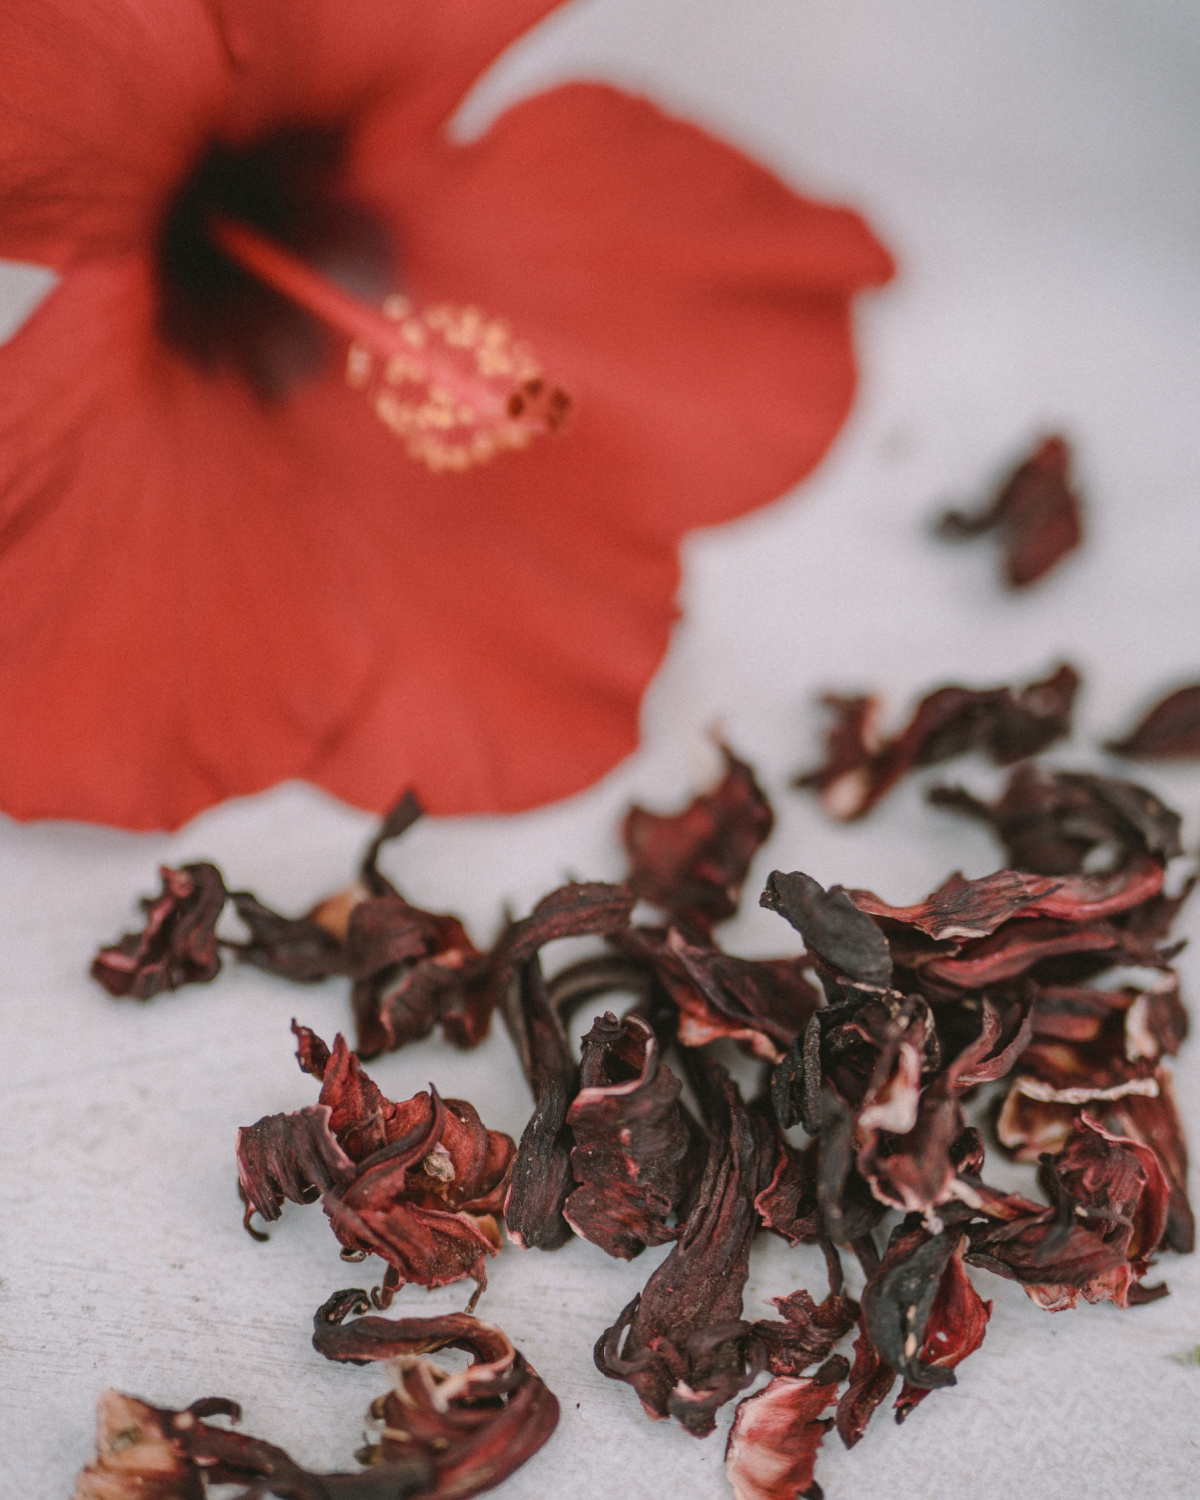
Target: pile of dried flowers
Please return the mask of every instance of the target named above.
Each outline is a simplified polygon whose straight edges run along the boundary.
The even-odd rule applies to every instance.
[[[143,928],[97,954],[92,973],[113,993],[141,998],[217,975],[222,951],[295,981],[350,978],[358,1052],[295,1024],[300,1067],[322,1084],[317,1104],[243,1128],[236,1155],[247,1226],[319,1197],[345,1258],[385,1261],[381,1287],[336,1293],[316,1315],[315,1347],[333,1359],[400,1359],[395,1392],[376,1405],[384,1436],[360,1476],[303,1476],[276,1450],[201,1421],[228,1402],[170,1414],[110,1394],[102,1411],[101,1455],[81,1481],[80,1497],[144,1492],[99,1487],[98,1475],[167,1463],[173,1473],[247,1481],[247,1495],[467,1495],[501,1480],[546,1440],[557,1417],[554,1399],[500,1332],[471,1318],[346,1320],[390,1302],[398,1287],[475,1280],[477,1300],[504,1221],[515,1244],[552,1250],[575,1234],[622,1259],[668,1242],[673,1248],[595,1344],[599,1371],[632,1386],[648,1414],[709,1435],[719,1408],[768,1373],[770,1382],[738,1404],[727,1447],[727,1471],[738,1500],[817,1500],[814,1462],[830,1426],[852,1447],[899,1379],[893,1410],[901,1422],[982,1343],[991,1309],[968,1278],[968,1265],[1017,1281],[1050,1312],[1104,1300],[1126,1308],[1167,1294],[1144,1280],[1158,1251],[1194,1248],[1184,1143],[1166,1061],[1187,1034],[1169,929],[1190,888],[1166,892],[1166,865],[1180,854],[1179,817],[1142,786],[1021,760],[994,806],[952,788],[934,788],[933,801],[989,822],[1013,866],[973,881],[954,874],[921,903],[897,908],[868,890],[825,889],[803,872],[772,873],[760,901],[798,932],[804,949],[774,960],[726,953],[713,929],[735,913],[751,861],[772,830],[773,813],[750,768],[728,752],[720,784],[673,817],[632,808],[622,829],[631,867],[625,884],[568,883],[479,950],[456,918],[414,908],[379,869],[379,851],[421,813],[410,793],[383,823],[352,885],[297,919],[280,915],[203,863],[166,871]],[[535,1105],[519,1144],[484,1126],[471,1104],[429,1092],[392,1103],[368,1077],[359,1060],[441,1030],[458,1047],[476,1046],[498,1012],[517,1046]],[[1076,675],[1067,669],[1023,691],[945,689],[943,752],[907,755],[909,765],[1012,738],[1035,749],[1067,729]],[[752,1239],[763,1229],[823,1251],[828,1290],[792,1289],[774,1299],[779,1318],[746,1321],[742,1304]],[[999,1144],[1039,1168],[1040,1200],[986,1182],[984,1135],[966,1109],[991,1095]],[[749,1102],[711,1052],[723,1038],[761,1061],[761,1088]],[[603,950],[547,974],[540,951],[557,938],[601,938]],[[633,1005],[596,1015],[577,1061],[567,1033],[574,1012],[620,994]],[[417,1355],[455,1341],[477,1354],[465,1376],[448,1376]],[[228,900],[247,928],[242,942],[218,940],[215,925]],[[846,1294],[841,1258],[849,1249],[866,1278],[858,1300]],[[661,922],[635,922],[637,900],[657,908]],[[116,1453],[114,1423],[142,1435]],[[852,1360],[834,1351],[852,1333]]]

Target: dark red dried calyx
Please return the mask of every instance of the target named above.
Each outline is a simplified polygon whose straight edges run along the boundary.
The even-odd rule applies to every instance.
[[[524,920],[510,924],[492,949],[490,981],[493,995],[516,1046],[535,1101],[534,1112],[522,1134],[505,1209],[509,1237],[525,1248],[554,1249],[571,1237],[572,1231],[562,1209],[575,1184],[569,1160],[574,1141],[566,1115],[578,1089],[578,1070],[559,1016],[549,998],[538,955],[542,946],[562,937],[614,934],[627,927],[634,899],[627,887],[595,883],[572,883],[549,894]]]
[[[407,1497],[449,1493],[430,1489],[436,1469],[422,1453],[393,1452],[384,1464],[354,1473],[315,1474],[297,1465],[283,1449],[244,1433],[211,1424],[207,1419],[217,1415],[240,1420],[240,1406],[227,1398],[203,1398],[182,1411],[155,1407],[137,1398],[109,1390],[99,1398],[97,1456],[77,1477],[76,1500],[203,1500],[209,1485],[245,1485],[237,1500],[258,1500],[269,1495],[285,1500],[403,1500]]]
[[[566,1116],[574,1141],[570,1162],[576,1186],[567,1199],[562,1213],[577,1233],[612,1255],[629,1260],[649,1245],[665,1244],[677,1238],[683,1227],[666,1223],[684,1205],[692,1189],[699,1130],[679,1101],[680,1082],[659,1058],[657,1041],[649,1024],[634,1014],[619,1022],[610,1012],[596,1019],[584,1041],[579,1090]]]
[[[973,516],[953,509],[943,515],[938,524],[939,535],[952,539],[965,539],[996,530],[1003,549],[1003,567],[1006,583],[1013,588],[1025,587],[1042,577],[1079,544],[1082,538],[1081,505],[1071,481],[1071,452],[1065,439],[1057,435],[1045,439],[1012,473],[991,501]]]
[[[1097,855],[1108,854],[1110,866],[1117,869],[1144,854],[1165,862],[1180,854],[1180,817],[1145,788],[1129,782],[1082,772],[1053,772],[1031,763],[1015,767],[999,800],[989,805],[960,788],[936,787],[929,792],[930,802],[980,819],[994,829],[1015,869],[1049,875],[1079,874]]]
[[[1019,689],[1007,687],[979,690],[950,685],[923,697],[907,727],[893,739],[884,740],[877,731],[879,699],[828,695],[823,700],[835,717],[826,737],[826,763],[795,778],[793,786],[815,789],[828,813],[841,821],[852,821],[863,816],[912,769],[937,764],[970,751],[983,751],[996,765],[1009,765],[1035,754],[1070,732],[1072,707],[1080,680],[1074,669],[1064,664],[1048,678]]]
[[[329,1359],[357,1364],[398,1359],[395,1390],[374,1403],[371,1415],[384,1426],[381,1441],[362,1456],[383,1468],[408,1454],[419,1457],[428,1467],[430,1500],[461,1500],[501,1483],[545,1443],[558,1423],[559,1402],[501,1329],[465,1314],[394,1320],[367,1315],[347,1324],[346,1317],[369,1310],[367,1294],[357,1289],[335,1293],[314,1315],[313,1346]],[[450,1346],[470,1352],[473,1362],[463,1371],[452,1375],[424,1356]]]
[[[111,995],[143,1000],[190,983],[205,983],[213,980],[222,967],[215,927],[226,903],[226,890],[219,870],[211,863],[197,862],[177,869],[161,866],[162,892],[158,897],[142,900],[147,922],[140,932],[124,934],[117,944],[99,950],[91,966],[91,974]]]
[[[822,1416],[837,1398],[837,1386],[846,1375],[847,1361],[836,1355],[809,1379],[777,1377],[761,1391],[739,1403],[727,1442],[725,1468],[736,1500],[823,1500],[823,1491],[813,1478],[817,1453],[832,1422]]]
[[[1143,718],[1132,732],[1122,739],[1108,742],[1105,748],[1127,758],[1156,761],[1192,759],[1200,757],[1200,684],[1191,684],[1175,691],[1157,703]]]
[[[673,1416],[693,1435],[704,1436],[713,1430],[716,1410],[753,1380],[767,1359],[741,1315],[751,1242],[757,1222],[752,1200],[772,1176],[774,1145],[769,1129],[746,1109],[724,1070],[712,1068],[708,1093],[711,1101],[710,1142],[703,1179],[680,1238],[639,1294],[600,1337],[594,1354],[601,1373],[632,1384],[649,1415],[659,1418]]]
[[[734,915],[751,861],[772,830],[774,815],[750,768],[723,747],[726,774],[713,790],[697,798],[679,815],[658,815],[634,805],[627,814],[621,831],[631,864],[628,882],[635,894],[663,910],[691,941],[708,942],[714,925]]]
[[[311,1202],[318,1186],[334,1232],[347,1252],[377,1254],[389,1264],[378,1301],[384,1306],[405,1281],[433,1287],[471,1276],[480,1290],[487,1283],[483,1260],[500,1245],[496,1217],[500,1214],[516,1148],[505,1134],[486,1130],[473,1107],[464,1100],[441,1100],[434,1089],[397,1104],[384,1098],[339,1035],[331,1052],[308,1028],[295,1027],[300,1043],[298,1054],[302,1068],[323,1079],[318,1107],[269,1118],[238,1133],[239,1180],[247,1203],[246,1223],[255,1211],[268,1221],[278,1217],[283,1200]]]

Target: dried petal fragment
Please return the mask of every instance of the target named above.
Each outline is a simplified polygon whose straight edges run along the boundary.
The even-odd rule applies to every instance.
[[[348,1314],[365,1312],[371,1303],[363,1291],[352,1290],[335,1293],[314,1315],[313,1347],[330,1359],[354,1363],[390,1359],[395,1389],[371,1408],[384,1426],[376,1456],[384,1462],[417,1455],[427,1463],[432,1477],[428,1493],[435,1500],[461,1500],[501,1483],[545,1443],[558,1423],[559,1407],[556,1398],[500,1329],[465,1314],[395,1320],[370,1316],[345,1324]],[[463,1349],[472,1354],[472,1364],[454,1375],[424,1356],[448,1346]]]
[[[812,1379],[774,1378],[764,1390],[738,1404],[727,1445],[725,1467],[736,1500],[823,1500],[823,1492],[813,1477],[817,1453],[832,1421],[820,1419],[837,1398],[837,1387],[848,1368],[846,1360],[835,1356]]]
[[[256,1212],[267,1222],[278,1220],[284,1200],[303,1204],[315,1201],[325,1190],[353,1180],[356,1166],[330,1131],[330,1107],[321,1103],[293,1113],[269,1116],[238,1131],[236,1150],[239,1182],[246,1205],[244,1225],[249,1230],[251,1216]]]
[[[745,1043],[756,1055],[778,1062],[822,1002],[821,992],[806,978],[812,962],[806,954],[794,958],[746,960],[711,946],[693,946],[678,930],[638,927],[618,938],[622,952],[645,959],[679,1011],[677,1038],[684,1046],[697,1047],[721,1037]]]
[[[1107,742],[1106,748],[1128,758],[1147,760],[1179,760],[1200,757],[1200,684],[1192,684],[1175,691],[1159,702],[1148,712],[1133,731],[1122,740]]]
[[[812,1365],[826,1359],[834,1346],[851,1330],[859,1316],[858,1303],[834,1291],[819,1305],[806,1290],[800,1289],[786,1297],[773,1299],[774,1305],[783,1315],[784,1321],[758,1320],[752,1325],[754,1337],[767,1351],[768,1367],[774,1375],[796,1376]]]
[[[891,980],[892,960],[885,937],[876,924],[855,906],[849,894],[836,885],[827,892],[818,882],[803,873],[774,871],[769,877],[759,904],[782,915],[804,938],[808,949],[837,973],[865,986],[885,988]]]
[[[210,982],[222,968],[215,930],[227,896],[220,871],[211,863],[199,862],[177,869],[161,866],[162,892],[157,898],[143,900],[147,921],[141,933],[126,933],[116,945],[99,950],[91,967],[91,975],[114,996],[146,1000],[166,990],[173,990],[186,984]]]
[[[663,909],[691,937],[707,941],[714,925],[734,915],[751,860],[772,831],[774,815],[750,768],[724,747],[725,776],[713,790],[697,798],[680,814],[664,816],[633,806],[627,814],[621,832],[631,862],[630,885],[636,894]]]
[[[1080,681],[1074,669],[1064,664],[1046,679],[1016,690],[1008,687],[978,690],[949,685],[922,698],[908,726],[892,740],[882,740],[875,727],[880,700],[827,695],[823,701],[836,715],[826,737],[826,764],[794,779],[797,788],[815,788],[826,811],[840,821],[852,821],[865,815],[892,787],[914,768],[936,764],[972,750],[984,751],[997,765],[1008,765],[1035,754],[1070,732],[1072,706]]]
[[[584,1040],[579,1090],[566,1116],[575,1141],[570,1164],[577,1186],[568,1198],[562,1213],[578,1234],[614,1256],[631,1260],[646,1247],[675,1240],[682,1229],[668,1226],[665,1219],[677,1209],[689,1191],[693,1133],[679,1100],[680,1082],[659,1059],[655,1034],[644,1020],[633,1014],[620,1022],[609,1012],[596,1020]]]
[[[860,1332],[853,1345],[854,1358],[849,1377],[849,1385],[839,1400],[836,1413],[836,1426],[845,1448],[852,1448],[861,1440],[866,1426],[875,1410],[888,1395],[896,1380],[896,1372],[882,1357],[872,1342],[864,1318],[860,1323]]]
[[[249,942],[233,945],[239,960],[298,983],[311,983],[346,972],[341,944],[327,929],[308,917],[288,918],[267,907],[250,891],[236,891],[230,893],[236,912],[251,932]]]
[[[924,1338],[916,1358],[925,1367],[954,1369],[981,1345],[993,1307],[992,1301],[984,1302],[972,1286],[963,1265],[964,1237],[960,1237],[959,1244],[946,1264],[926,1322]],[[895,1404],[896,1420],[900,1424],[929,1393],[930,1387],[917,1385],[906,1379]]]
[[[635,898],[627,887],[596,882],[567,884],[541,900],[529,917],[510,925],[495,944],[490,961],[490,988],[516,1046],[535,1101],[535,1110],[522,1135],[505,1212],[510,1237],[523,1247],[555,1248],[571,1237],[571,1228],[561,1213],[574,1184],[569,1162],[573,1140],[565,1117],[578,1086],[578,1071],[559,1018],[548,997],[538,957],[540,947],[559,938],[586,935],[613,935],[627,927]]]
[[[1004,575],[1010,588],[1025,587],[1043,576],[1079,544],[1083,534],[1079,499],[1070,482],[1070,449],[1065,439],[1056,434],[1044,440],[1015,470],[988,505],[973,517],[959,511],[947,511],[938,524],[940,535],[955,539],[967,538],[997,529],[1004,552]]]

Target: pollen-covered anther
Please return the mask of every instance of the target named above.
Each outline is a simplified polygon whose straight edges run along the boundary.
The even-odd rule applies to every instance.
[[[504,451],[524,448],[537,434],[561,427],[570,403],[566,392],[549,384],[529,345],[514,338],[507,324],[475,307],[438,304],[416,311],[406,297],[391,296],[383,304],[383,313],[395,331],[386,353],[357,338],[349,349],[345,378],[353,388],[365,391],[379,419],[404,442],[408,453],[435,471],[463,471]]]
[[[566,392],[548,385],[530,346],[514,338],[507,325],[472,306],[432,305],[419,310],[403,295],[388,296],[380,311],[351,297],[286,248],[239,221],[215,214],[206,224],[213,243],[243,269],[350,339],[346,368],[346,383],[365,394],[379,419],[403,441],[409,454],[435,472],[464,470],[504,451],[525,448],[536,434],[555,430],[562,424],[570,403]]]

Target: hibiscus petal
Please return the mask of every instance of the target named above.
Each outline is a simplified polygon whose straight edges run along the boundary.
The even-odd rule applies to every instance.
[[[0,256],[61,268],[93,255],[134,247],[151,235],[165,194],[197,153],[223,101],[228,67],[207,6],[199,0],[94,0],[83,6],[71,0],[32,0],[0,11],[0,55],[5,61],[0,103]]]

